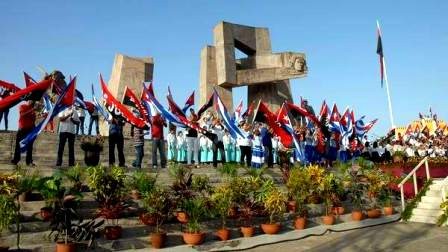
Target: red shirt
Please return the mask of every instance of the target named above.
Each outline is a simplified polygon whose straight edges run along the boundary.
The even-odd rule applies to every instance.
[[[163,128],[165,124],[165,122],[159,113],[159,115],[152,116],[151,134],[153,139],[163,139]]]
[[[19,123],[18,128],[21,129],[31,129],[35,126],[36,114],[35,114],[33,106],[27,103],[20,105],[19,110]]]

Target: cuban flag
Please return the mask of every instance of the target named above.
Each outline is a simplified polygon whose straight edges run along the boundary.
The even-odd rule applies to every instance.
[[[346,117],[346,125],[341,125],[341,142],[342,145],[348,148],[349,146],[349,139],[352,135],[354,131],[354,127],[351,119],[351,115],[349,112]]]
[[[330,116],[329,125],[329,129],[334,132],[341,132],[341,126],[342,126],[340,122],[341,121],[341,117],[338,111],[337,106],[338,105],[334,104],[332,110],[332,112]]]
[[[153,95],[150,90],[146,88],[145,84],[143,84],[145,88],[144,87],[143,91],[145,94],[146,99],[145,97],[144,103],[148,110],[151,115],[152,116],[153,116],[157,113],[154,109],[154,112],[150,107],[154,105],[155,109],[158,110],[165,119],[176,126],[184,128],[185,126],[180,119],[171,112],[165,108],[160,103]]]
[[[234,115],[234,120],[235,122],[239,122],[241,118],[241,113],[243,105],[243,101],[241,98],[239,105],[235,108]]]
[[[222,119],[222,121],[225,127],[229,132],[233,139],[235,139],[239,136],[244,137],[246,136],[241,132],[240,128],[237,127],[234,122],[229,115],[227,110],[224,104],[215,89],[214,93],[214,97],[215,103],[214,101],[215,108],[218,113]]]
[[[46,92],[43,96],[43,106],[44,104],[43,111],[45,113],[49,113],[53,107],[52,103],[51,102],[50,98]]]
[[[49,112],[45,119],[36,126],[33,129],[20,143],[20,149],[22,153],[26,151],[28,145],[34,141],[37,137],[43,130],[47,124],[49,122],[58,114],[65,109],[73,105],[74,104],[75,96],[76,77],[74,77],[61,93],[58,99],[54,105]]]
[[[376,119],[372,121],[367,124],[365,124],[363,120],[364,120],[365,116],[363,116],[355,122],[355,132],[357,136],[361,137],[365,135],[374,125],[378,120],[379,119]],[[406,132],[408,132],[409,128],[408,129]]]
[[[97,99],[96,96],[95,98],[93,83],[91,86],[92,96],[93,104],[96,109],[98,112],[98,113],[102,115],[107,122],[111,122],[112,120],[112,115],[104,108],[103,107]]]
[[[283,104],[279,111],[277,115],[277,122],[291,135],[295,148],[295,157],[298,161],[303,162],[305,162],[305,157],[304,152],[299,142],[295,133],[289,116],[287,106],[284,102]]]
[[[192,93],[186,101],[184,107],[182,109],[183,113],[186,114],[187,110],[194,105],[195,101],[194,103],[194,98],[195,92],[193,91]]]

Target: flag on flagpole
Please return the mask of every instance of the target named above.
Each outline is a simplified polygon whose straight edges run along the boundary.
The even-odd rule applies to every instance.
[[[91,85],[92,98],[94,107],[97,109],[98,113],[100,113],[104,118],[107,122],[111,122],[112,120],[112,115],[104,108],[103,107],[100,103],[95,96],[93,82]]]
[[[295,149],[295,156],[297,160],[301,162],[305,161],[305,157],[304,152],[298,140],[291,122],[290,118],[288,114],[288,109],[286,103],[283,103],[277,114],[277,120],[290,135],[294,145]]]
[[[30,75],[25,72],[23,72],[24,74],[25,83],[26,87],[27,87],[36,83],[37,83]]]
[[[0,88],[2,88],[7,90],[13,93],[21,90],[20,88],[15,85],[15,84],[0,80]]]
[[[148,116],[147,112],[140,100],[137,97],[133,91],[127,86],[126,85],[123,100],[123,104],[126,105],[130,106],[138,110],[138,111],[141,117],[145,120],[147,120]]]
[[[20,141],[20,150],[22,153],[26,151],[28,145],[32,143],[43,130],[47,124],[49,122],[59,113],[65,109],[73,105],[74,104],[75,96],[76,77],[74,77],[61,93],[58,99],[54,105],[48,113],[45,119],[32,129],[32,130],[25,138]]]
[[[43,95],[53,82],[52,80],[44,80],[36,84],[19,90],[5,98],[1,100],[0,101],[0,111],[3,111],[12,107],[16,105],[22,101],[29,100],[34,100],[36,101],[41,99]],[[4,86],[4,83],[0,81],[0,85]]]
[[[182,109],[183,113],[186,114],[188,109],[192,106],[194,105],[194,98],[195,92],[193,91],[192,93],[186,101],[184,107]]]
[[[246,136],[241,132],[241,130],[234,123],[234,122],[229,115],[227,110],[224,104],[215,89],[214,94],[215,103],[214,101],[215,106],[215,110],[217,111],[220,116],[225,127],[228,131],[234,140],[235,139],[239,136],[244,137]]]
[[[382,87],[383,87],[384,77],[384,62],[383,58],[384,58],[381,33],[380,27],[378,21],[377,24],[377,47],[376,52],[379,56],[380,68],[381,86]]]

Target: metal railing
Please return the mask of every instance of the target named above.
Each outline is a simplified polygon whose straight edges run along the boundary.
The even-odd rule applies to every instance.
[[[428,162],[428,157],[425,157],[424,159],[420,161],[410,173],[398,184],[398,186],[400,189],[401,195],[402,211],[404,211],[405,207],[404,189],[403,187],[404,185],[411,176],[413,177],[414,191],[415,195],[417,195],[418,191],[417,181],[417,177],[416,173],[419,168],[425,163],[426,177],[428,181],[430,178]]]
[[[441,185],[441,189],[442,201],[445,201],[447,196],[446,193],[446,188],[448,185],[448,176],[442,181]]]

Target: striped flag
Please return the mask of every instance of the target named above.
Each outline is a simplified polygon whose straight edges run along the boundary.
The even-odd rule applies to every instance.
[[[214,101],[216,111],[217,111],[220,116],[225,127],[229,132],[233,139],[236,139],[238,135],[242,137],[246,136],[241,132],[240,128],[237,127],[234,122],[231,118],[224,104],[216,91],[215,90],[214,95],[215,103]]]
[[[25,138],[20,141],[20,150],[22,153],[26,151],[29,144],[32,143],[43,130],[47,124],[49,122],[59,113],[65,109],[73,105],[75,100],[75,96],[76,76],[70,82],[64,89],[59,96],[58,100],[56,102],[49,112],[45,119],[36,126],[33,129]]]
[[[182,110],[185,115],[187,111],[191,106],[193,106],[195,102],[194,101],[195,92],[193,91],[192,93],[186,101],[184,107],[183,106]]]
[[[378,21],[377,24],[377,48],[376,52],[379,56],[380,66],[381,87],[383,87],[384,77],[384,62],[383,58],[384,58],[382,42],[381,32],[380,27]]]

